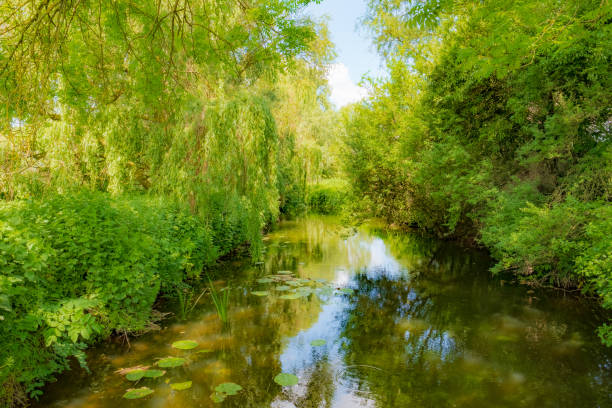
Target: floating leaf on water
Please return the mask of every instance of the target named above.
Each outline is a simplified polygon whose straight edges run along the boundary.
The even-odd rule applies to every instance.
[[[166,358],[160,359],[157,363],[158,366],[164,368],[171,368],[178,367],[184,365],[186,361],[184,358],[174,357],[168,357]]]
[[[297,384],[298,382],[298,377],[292,374],[286,373],[279,373],[274,379],[274,381],[278,384],[282,386],[292,386]]]
[[[144,377],[147,370],[137,369],[139,370],[133,370],[126,374],[126,379],[130,381],[137,381],[143,378]]]
[[[250,293],[254,294],[253,295],[262,297],[270,295],[268,291],[254,291]]]
[[[280,285],[282,286],[277,286],[275,289],[278,291],[286,291],[291,289],[291,287],[286,285]]]
[[[185,381],[187,382],[176,383],[170,384],[170,387],[174,390],[180,391],[181,390],[185,390],[191,388],[192,384],[192,381]]]
[[[195,353],[209,353],[213,351],[214,350],[206,349],[202,349],[200,350],[199,350]]]
[[[283,271],[278,271],[277,274],[284,275],[289,275],[293,274],[293,272],[288,270],[281,270]]]
[[[153,369],[151,370],[146,370],[144,373],[144,377],[149,378],[157,378],[163,376],[166,372],[167,371]]]
[[[354,290],[349,288],[344,288],[340,289],[340,292],[347,294],[353,294],[354,292]]]
[[[211,394],[210,399],[215,403],[220,403],[224,401],[226,397],[226,394],[222,393],[214,392],[216,393]]]
[[[227,383],[223,383],[214,388],[217,393],[223,393],[227,395],[235,395],[243,388],[239,385],[234,383],[229,382]]]
[[[198,343],[192,340],[180,340],[182,341],[177,341],[173,343],[172,342],[172,347],[177,349],[184,350],[190,350],[198,346]]]
[[[302,294],[296,293],[291,293],[284,295],[280,296],[280,299],[290,300],[294,300],[302,297]]]
[[[324,346],[326,344],[326,340],[321,339],[317,339],[310,342],[310,343],[312,346],[317,347]]]
[[[123,396],[123,398],[128,399],[137,399],[142,398],[149,395],[153,393],[153,392],[154,391],[147,387],[141,387],[143,388],[133,389],[129,389]]]
[[[289,285],[296,287],[303,285],[300,282],[296,281],[287,281],[286,283]]]
[[[274,280],[269,278],[261,278],[256,280],[258,281],[256,282],[261,283],[270,283],[274,282]]]

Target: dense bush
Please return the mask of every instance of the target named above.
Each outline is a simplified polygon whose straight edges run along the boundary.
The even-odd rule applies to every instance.
[[[374,97],[347,112],[347,170],[359,195],[368,198],[369,210],[398,224],[417,225],[441,236],[487,246],[498,261],[493,271],[513,271],[521,281],[599,294],[605,307],[611,308],[612,288],[612,228],[610,222],[612,195],[612,147],[610,132],[612,76],[611,9],[599,1],[570,1],[542,0],[521,2],[507,1],[430,1],[420,2],[372,0],[369,23],[376,34],[379,49],[389,57],[390,80],[374,84]]]
[[[153,305],[160,292],[172,292],[186,280],[196,277],[221,254],[247,239],[244,226],[249,213],[238,207],[227,213],[210,214],[211,224],[176,205],[166,204],[163,200],[145,197],[112,199],[102,193],[82,193],[64,196],[56,196],[43,201],[21,201],[0,204],[0,337],[2,341],[0,352],[0,401],[10,400],[17,384],[22,384],[30,395],[37,396],[37,388],[56,374],[67,368],[70,356],[85,364],[83,350],[88,344],[113,332],[130,333],[144,329],[149,322]]]
[[[341,179],[324,179],[317,183],[308,186],[307,202],[311,212],[321,214],[335,214],[339,213],[349,194],[349,186],[345,180]]]

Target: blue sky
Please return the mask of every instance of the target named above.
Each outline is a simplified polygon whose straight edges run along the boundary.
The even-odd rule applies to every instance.
[[[369,32],[361,25],[360,20],[366,13],[366,0],[324,0],[319,4],[314,4],[306,8],[305,12],[317,19],[325,15],[330,18],[328,23],[331,35],[331,40],[335,43],[338,56],[329,70],[328,78],[332,93],[331,98],[333,103],[338,107],[354,102],[366,96],[367,91],[357,85],[364,75],[379,77],[385,75],[385,70],[381,63],[381,59],[374,49]]]

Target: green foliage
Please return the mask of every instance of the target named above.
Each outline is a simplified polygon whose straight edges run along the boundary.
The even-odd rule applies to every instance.
[[[152,306],[159,294],[179,295],[185,313],[193,306],[187,284],[216,259],[247,243],[253,256],[261,255],[261,231],[283,212],[296,213],[305,208],[305,185],[311,178],[332,172],[334,164],[321,159],[330,132],[318,124],[323,116],[330,123],[323,67],[332,52],[324,25],[317,25],[297,13],[311,0],[258,0],[238,3],[219,0],[177,3],[159,0],[138,4],[127,1],[88,0],[79,2],[7,1],[0,5],[3,34],[0,39],[0,207],[0,333],[6,345],[0,353],[0,404],[19,396],[20,383],[32,397],[44,382],[68,367],[71,355],[84,365],[84,347],[114,331],[126,334],[147,328]],[[290,101],[299,101],[300,116],[283,109]],[[318,146],[310,146],[309,134],[317,135]]]
[[[388,58],[390,80],[373,83],[374,97],[345,111],[347,135],[345,163],[357,197],[364,197],[359,209],[384,217],[395,224],[420,226],[438,235],[486,245],[498,261],[493,271],[509,270],[534,283],[580,289],[589,294],[598,293],[605,307],[611,308],[612,276],[610,269],[612,180],[610,126],[612,34],[609,23],[612,11],[606,2],[594,1],[421,1],[371,0],[367,22],[376,37],[377,46]],[[603,327],[602,338],[610,335]]]
[[[14,381],[24,384],[31,395],[38,395],[37,386],[68,367],[68,359],[72,356],[85,365],[83,350],[87,345],[113,331],[124,333],[145,329],[150,320],[151,309],[160,291],[171,293],[185,281],[198,277],[203,268],[216,260],[220,252],[213,240],[214,233],[204,221],[177,205],[164,204],[163,200],[141,197],[129,199],[111,199],[104,193],[84,193],[52,197],[44,201],[24,201],[4,203],[0,207],[0,314],[2,321],[0,330],[4,345],[0,354],[0,379],[3,383]]]
[[[324,179],[318,183],[309,185],[309,189],[307,199],[308,205],[311,212],[322,214],[335,214],[339,213],[349,194],[349,187],[346,181],[342,179]]]

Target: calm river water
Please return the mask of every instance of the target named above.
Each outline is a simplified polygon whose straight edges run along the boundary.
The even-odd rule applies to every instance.
[[[602,346],[593,332],[606,316],[594,304],[553,291],[535,290],[493,277],[487,271],[491,261],[481,253],[463,250],[448,243],[366,227],[355,231],[344,228],[333,218],[312,217],[282,224],[266,237],[265,263],[253,266],[246,260],[227,263],[213,271],[218,287],[230,285],[228,324],[222,324],[208,294],[184,320],[172,318],[161,321],[159,330],[132,339],[129,349],[118,341],[89,350],[90,373],[76,367],[45,388],[38,407],[87,408],[147,407],[154,408],[229,407],[317,408],[390,407],[612,407],[612,350]],[[185,357],[185,366],[167,369],[164,376],[132,382],[116,371],[135,366],[153,366],[159,357]],[[226,382],[238,383],[243,389],[218,404],[210,400],[216,386]],[[147,386],[154,393],[136,401],[121,398],[127,389]],[[299,384],[283,388],[273,380],[280,372],[297,375]],[[177,350],[170,345],[177,340],[194,340],[199,346],[193,350]],[[175,392],[169,384],[192,381],[190,389]]]

